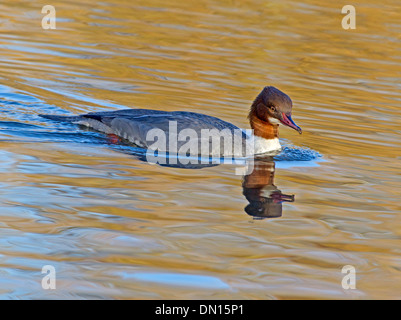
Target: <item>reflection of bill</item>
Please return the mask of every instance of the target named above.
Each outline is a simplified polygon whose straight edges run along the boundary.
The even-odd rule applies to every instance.
[[[294,202],[294,195],[287,195],[282,193],[274,184],[275,165],[274,161],[261,160],[255,159],[253,164],[254,170],[249,174],[244,177],[242,187],[243,185],[243,193],[249,203],[245,208],[245,212],[249,215],[253,216],[256,219],[273,218],[282,216],[282,202]]]

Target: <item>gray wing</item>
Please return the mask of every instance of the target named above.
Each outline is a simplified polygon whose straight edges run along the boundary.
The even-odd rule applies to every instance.
[[[202,138],[202,130],[209,130],[212,136],[215,136],[217,132],[231,133],[232,136],[240,134],[242,139],[246,138],[240,133],[240,129],[230,123],[214,117],[198,113],[177,111],[173,112],[169,112],[157,110],[139,109],[129,109],[107,112],[95,112],[73,117],[64,117],[65,121],[69,121],[85,125],[99,131],[111,134],[115,134],[141,147],[154,149],[156,146],[159,151],[179,151],[181,147],[191,140],[192,144],[196,145],[197,150],[201,150]],[[224,149],[222,138],[218,147],[207,137],[211,149],[209,153],[213,155],[221,155]],[[172,145],[169,140],[177,142],[173,150],[170,150]],[[62,120],[61,119],[57,119],[53,115],[52,120]]]

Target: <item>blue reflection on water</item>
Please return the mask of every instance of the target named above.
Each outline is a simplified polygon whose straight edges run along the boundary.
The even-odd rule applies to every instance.
[[[221,280],[215,277],[210,276],[196,275],[173,273],[141,272],[131,273],[125,273],[125,271],[122,275],[123,278],[128,279],[132,279],[142,281],[154,282],[167,285],[189,286],[193,287],[213,289],[228,289],[231,287]]]

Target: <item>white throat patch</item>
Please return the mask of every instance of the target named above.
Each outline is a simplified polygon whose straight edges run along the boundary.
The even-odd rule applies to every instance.
[[[274,124],[272,125],[280,124],[280,121],[277,119],[272,117],[268,117],[268,121],[272,124]]]

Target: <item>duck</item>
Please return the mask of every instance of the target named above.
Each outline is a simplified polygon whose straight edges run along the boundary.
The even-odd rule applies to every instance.
[[[292,100],[287,94],[272,86],[266,86],[256,97],[251,105],[248,115],[251,130],[245,130],[219,118],[204,114],[186,111],[167,111],[148,109],[125,109],[113,111],[92,112],[73,116],[65,116],[40,114],[41,117],[52,120],[74,123],[120,138],[122,142],[126,142],[145,149],[178,154],[184,154],[194,156],[216,156],[221,157],[229,156],[272,155],[280,153],[282,149],[279,139],[279,125],[281,124],[295,130],[301,135],[302,130],[292,119]]]

